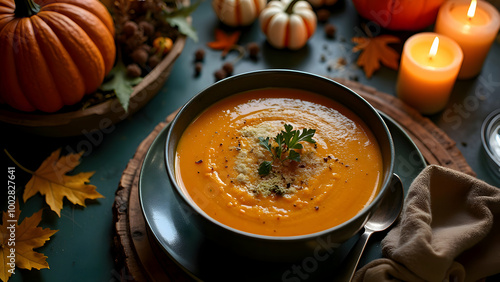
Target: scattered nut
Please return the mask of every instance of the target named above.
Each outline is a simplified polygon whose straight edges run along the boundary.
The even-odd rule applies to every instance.
[[[329,10],[325,9],[320,9],[316,11],[317,17],[318,22],[323,23],[327,22],[329,17],[330,17],[331,13]]]
[[[138,25],[133,21],[127,21],[123,26],[122,30],[126,37],[129,37],[135,34],[138,29]]]
[[[160,63],[161,59],[158,55],[154,55],[152,56],[148,59],[148,63],[149,67],[153,68],[157,66]]]
[[[195,76],[199,76],[200,75],[203,68],[203,64],[200,62],[196,62],[194,67],[195,71]]]
[[[141,48],[137,48],[139,49],[135,49],[130,55],[130,56],[134,62],[140,65],[144,65],[147,62],[148,58],[148,52],[145,50]]]
[[[260,48],[258,44],[254,42],[252,42],[247,45],[247,48],[250,58],[255,59],[257,59],[258,55],[260,52]]]
[[[149,37],[153,36],[155,30],[154,26],[150,23],[146,21],[140,21],[138,25],[143,31],[144,35],[148,36]]]
[[[131,64],[127,66],[126,71],[127,76],[128,76],[132,78],[138,77],[140,76],[142,72],[140,67],[136,64]]]
[[[197,49],[195,53],[195,61],[203,61],[204,59],[205,54],[205,50],[201,48],[199,49]]]
[[[215,70],[214,74],[216,81],[222,80],[223,79],[227,77],[227,74],[225,70],[224,69],[220,69],[216,71]]]
[[[223,63],[222,69],[225,71],[227,76],[231,76],[232,75],[234,71],[234,67],[232,63],[228,62],[224,64]]]
[[[332,24],[326,24],[324,28],[325,33],[328,38],[334,38],[335,36],[336,31],[336,27]]]

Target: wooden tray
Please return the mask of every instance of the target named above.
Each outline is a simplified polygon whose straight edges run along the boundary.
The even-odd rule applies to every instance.
[[[98,104],[85,109],[65,113],[43,114],[26,113],[10,109],[0,109],[0,121],[10,126],[20,130],[38,135],[56,137],[75,136],[97,130],[101,130],[125,119],[140,109],[147,103],[157,94],[164,84],[168,77],[176,59],[179,57],[185,45],[187,38],[183,35],[179,35],[175,41],[171,50],[162,60],[139,84],[134,87],[134,92],[130,95],[129,107],[127,113],[123,108],[117,98],[110,99]]]
[[[174,118],[176,113],[172,113],[166,120],[157,125],[153,131],[139,146],[134,156],[130,161],[122,175],[116,195],[113,210],[115,229],[115,256],[118,269],[126,269],[126,275],[138,281],[189,281],[193,279],[181,269],[176,263],[157,253],[160,247],[156,246],[156,242],[148,237],[148,229],[141,211],[138,194],[139,172],[145,155],[151,144],[159,133]],[[475,176],[474,172],[467,163],[465,159],[453,141],[440,129],[427,118],[423,117],[415,110],[391,95],[380,92],[373,88],[365,86],[359,83],[343,79],[334,79],[353,90],[362,96],[376,108],[395,120],[402,126],[415,143],[429,164],[436,164],[454,169]]]

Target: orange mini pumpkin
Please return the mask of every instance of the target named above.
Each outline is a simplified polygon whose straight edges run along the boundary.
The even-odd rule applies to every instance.
[[[23,111],[40,110],[46,112],[54,112],[66,105],[71,105],[81,101],[84,95],[95,91],[101,84],[105,76],[112,69],[115,59],[114,27],[112,18],[104,5],[97,0],[41,0],[36,3],[32,0],[0,0],[0,64],[2,71],[0,78],[0,100],[14,108]]]
[[[375,1],[371,0],[353,0],[353,4],[360,15],[365,18],[372,21],[385,28],[392,30],[409,30],[413,31],[422,29],[432,24],[436,19],[438,11],[441,5],[446,0],[420,0],[416,1],[412,0],[379,0]]]

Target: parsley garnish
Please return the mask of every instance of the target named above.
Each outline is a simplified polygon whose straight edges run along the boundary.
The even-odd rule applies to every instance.
[[[303,129],[303,131],[297,130],[292,130],[294,126],[287,124],[284,125],[285,130],[280,132],[273,139],[277,146],[272,145],[269,137],[265,138],[259,136],[259,144],[271,153],[273,157],[272,161],[265,161],[260,164],[258,170],[259,175],[268,175],[271,171],[274,160],[279,160],[283,163],[286,159],[300,162],[300,154],[294,149],[301,149],[304,147],[299,142],[305,141],[311,143],[316,143],[316,141],[312,139],[316,131],[315,129]],[[284,157],[287,152],[288,152],[288,156]]]

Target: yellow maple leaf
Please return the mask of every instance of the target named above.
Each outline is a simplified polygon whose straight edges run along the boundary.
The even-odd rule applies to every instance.
[[[60,157],[60,148],[51,154],[41,165],[35,172],[26,169],[16,162],[17,165],[32,175],[32,177],[26,185],[23,194],[23,200],[26,201],[38,192],[45,197],[46,202],[54,212],[56,212],[60,218],[60,211],[63,206],[63,201],[64,197],[74,204],[85,206],[85,199],[92,199],[103,198],[105,197],[96,191],[96,186],[88,184],[94,172],[84,172],[74,175],[65,175],[80,164],[80,158],[84,152],[75,154],[73,153]]]
[[[380,62],[391,69],[397,70],[399,66],[399,54],[392,48],[386,45],[394,43],[400,43],[400,39],[394,36],[388,35],[378,35],[380,36],[370,38],[364,37],[355,37],[351,40],[358,45],[353,48],[353,52],[364,51],[358,56],[357,65],[363,68],[365,73],[368,78],[372,77],[373,72],[380,68]]]
[[[32,268],[39,269],[50,268],[44,255],[33,250],[43,246],[49,238],[59,230],[44,229],[38,226],[41,220],[43,210],[38,211],[30,217],[26,217],[19,225],[16,219],[19,217],[20,211],[18,202],[16,200],[15,207],[15,214],[10,211],[2,213],[2,225],[0,225],[0,237],[1,241],[0,248],[0,280],[7,281],[12,274],[15,273],[15,267],[31,270]]]

